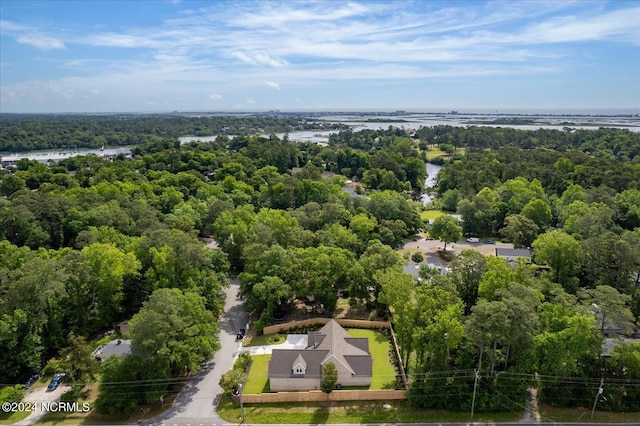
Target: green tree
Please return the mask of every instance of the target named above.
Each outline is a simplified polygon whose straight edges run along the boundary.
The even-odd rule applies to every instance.
[[[416,283],[410,275],[398,270],[386,269],[376,273],[375,278],[382,289],[379,298],[380,302],[388,305],[393,313],[394,323],[394,330],[399,341],[400,351],[403,362],[407,369],[409,368],[409,358],[413,350],[413,335],[415,327],[417,303],[415,292]]]
[[[533,242],[532,246],[534,250],[534,257],[537,262],[546,263],[552,268],[554,282],[560,283],[566,289],[575,290],[571,282],[572,275],[578,268],[581,256],[581,251],[579,242],[573,237],[561,231],[552,231],[541,235]]]
[[[633,328],[633,316],[628,306],[631,300],[631,296],[619,292],[613,287],[606,285],[601,285],[593,289],[584,289],[579,292],[579,297],[584,301],[587,306],[593,309],[598,321],[600,332],[604,333],[605,328],[622,329],[624,333],[630,333]]]
[[[415,352],[417,370],[421,372],[449,370],[450,366],[450,356],[456,349],[462,340],[464,333],[462,321],[463,305],[453,285],[444,277],[437,277],[433,285],[422,285],[416,289],[416,316],[412,338]]]
[[[168,361],[173,374],[180,376],[197,372],[203,362],[208,360],[219,345],[217,338],[218,324],[213,314],[205,308],[204,298],[190,291],[183,292],[178,289],[157,289],[150,297],[138,314],[134,315],[129,323],[133,349],[139,354],[146,357],[161,357]]]
[[[514,243],[514,247],[529,247],[538,236],[539,230],[538,226],[534,221],[523,215],[516,214],[514,215],[510,215],[505,218],[505,227],[500,230],[500,234],[508,241]]]
[[[154,357],[146,358],[136,355],[131,355],[124,357],[112,356],[102,362],[102,376],[99,388],[98,398],[96,399],[95,406],[100,413],[114,415],[130,414],[140,407],[153,403],[157,403],[166,391],[171,373],[168,360],[162,357]]]
[[[240,384],[244,383],[245,377],[242,371],[236,369],[232,369],[222,375],[219,381],[220,386],[226,394],[231,394],[239,389]]]
[[[504,259],[494,256],[489,256],[487,259],[487,267],[485,272],[479,282],[479,296],[489,301],[496,300],[496,296],[499,289],[508,289],[515,277],[515,273],[509,265]]]
[[[4,383],[15,383],[32,374],[39,370],[41,365],[41,356],[44,350],[38,330],[29,319],[26,313],[20,309],[17,309],[10,314],[3,314],[0,318],[0,366],[0,380]]]
[[[70,373],[70,379],[74,381],[80,381],[88,379],[93,380],[94,376],[98,369],[97,363],[92,354],[93,349],[86,341],[83,336],[76,336],[73,332],[68,335],[67,341],[69,346],[63,349],[60,354],[61,365],[63,365],[66,371]]]
[[[377,272],[388,269],[392,269],[400,271],[404,263],[399,254],[390,247],[381,243],[379,240],[372,240],[363,254],[359,257],[359,262],[364,272],[364,277],[363,286],[353,288],[354,292],[361,298],[368,300],[368,288],[373,287],[376,302],[381,289],[378,282],[375,278]]]
[[[338,377],[338,373],[334,363],[329,362],[324,364],[323,363],[321,386],[321,390],[327,394],[331,393],[335,387],[337,383]]]
[[[453,281],[464,304],[466,316],[471,312],[471,308],[475,305],[478,298],[479,285],[484,274],[487,268],[487,258],[481,254],[474,250],[464,250],[450,263],[448,276]]]
[[[467,318],[465,324],[465,330],[467,335],[473,343],[478,349],[478,370],[482,369],[482,365],[483,355],[486,349],[490,348],[491,373],[493,372],[497,358],[497,347],[507,342],[511,325],[508,308],[504,301],[487,301],[481,298],[476,305],[472,308],[472,312]]]
[[[544,201],[538,198],[535,198],[528,202],[522,209],[521,214],[526,217],[533,221],[538,227],[540,231],[545,231],[549,227],[552,218],[552,214],[550,206]]]
[[[462,227],[458,226],[458,221],[453,216],[447,215],[442,215],[435,219],[429,231],[431,236],[445,242],[444,249],[446,252],[446,246],[448,242],[457,242],[462,236]]]

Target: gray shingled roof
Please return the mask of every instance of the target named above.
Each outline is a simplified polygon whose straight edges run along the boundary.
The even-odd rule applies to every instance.
[[[501,256],[505,256],[514,257],[512,256],[521,257],[531,257],[531,251],[528,249],[518,249],[500,248],[496,248],[496,256],[500,257]]]
[[[302,356],[307,364],[305,378],[322,378],[322,360],[327,356],[329,352],[324,350],[310,350],[274,349],[269,363],[268,374],[269,377],[302,377],[299,375],[293,375],[293,368],[296,363],[298,356]]]
[[[322,365],[328,361],[341,363],[355,375],[372,376],[372,359],[368,349],[368,338],[354,338],[334,320],[331,320],[317,332],[308,333],[309,344],[307,348],[303,350],[274,349],[269,364],[269,377],[300,377],[299,375],[293,376],[293,366],[299,362],[298,356],[302,358],[306,363],[306,371],[305,378],[316,377],[320,378],[322,374]]]

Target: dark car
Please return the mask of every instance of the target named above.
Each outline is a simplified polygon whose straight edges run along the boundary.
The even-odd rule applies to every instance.
[[[59,385],[65,375],[65,373],[56,373],[47,387],[47,391],[52,391],[56,389]]]
[[[487,240],[483,242],[486,244],[495,244],[495,241],[491,240]]]
[[[29,388],[40,378],[40,375],[38,374],[31,376],[25,384],[24,386],[28,389]]]
[[[242,340],[244,338],[246,331],[245,329],[239,329],[237,332],[236,339],[238,340]]]

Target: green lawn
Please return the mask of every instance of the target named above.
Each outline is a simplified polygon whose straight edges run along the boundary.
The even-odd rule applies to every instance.
[[[243,342],[243,347],[254,346],[272,345],[277,344],[283,343],[286,339],[286,335],[277,333],[276,334],[262,335],[246,338]]]
[[[251,394],[257,394],[267,392],[269,392],[268,375],[268,369],[269,361],[272,355],[268,354],[266,355],[254,355],[251,357],[253,362],[250,368],[246,382],[245,381],[244,393]]]
[[[389,358],[389,352],[391,348],[390,343],[386,337],[378,331],[365,329],[348,329],[347,331],[354,337],[365,337],[369,339],[369,349],[373,359],[373,376],[371,385],[368,389],[372,390],[387,389],[395,389],[395,382],[396,372],[393,364]],[[269,392],[268,375],[268,366],[271,355],[255,355],[251,357],[253,361],[245,384],[244,392],[248,394],[256,394],[265,392]]]
[[[469,421],[471,415],[467,412],[448,412],[441,410],[432,410],[416,409],[410,406],[408,401],[389,401],[391,408],[383,408],[384,401],[341,401],[325,403],[321,402],[305,403],[251,404],[244,404],[245,423],[292,424],[290,423],[309,424],[355,423],[363,424],[372,423],[410,423],[427,422],[434,423],[449,422],[464,423]],[[514,422],[522,417],[522,413],[476,413],[473,421],[482,422]],[[225,420],[229,422],[238,422],[240,418],[240,408],[233,405],[228,396],[224,396],[218,406],[217,412]]]
[[[389,357],[389,353],[391,349],[391,345],[388,339],[380,331],[365,329],[348,329],[347,331],[354,337],[365,337],[369,339],[369,350],[373,359],[373,375],[371,384],[369,390],[390,389],[395,389],[396,375],[394,366]]]
[[[446,213],[440,210],[426,210],[420,213],[420,215],[422,219],[426,221],[435,219],[438,217],[445,215]]]

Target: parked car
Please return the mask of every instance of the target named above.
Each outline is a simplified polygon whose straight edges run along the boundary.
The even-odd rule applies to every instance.
[[[483,242],[486,244],[495,244],[495,241],[491,240],[487,240]]]
[[[478,243],[480,242],[479,238],[475,237],[468,237],[466,241],[470,243]]]
[[[27,389],[31,387],[40,377],[39,373],[35,375],[31,376],[25,384],[25,388]]]
[[[47,391],[51,391],[56,390],[65,375],[65,373],[56,373],[47,387]]]
[[[238,340],[242,340],[244,338],[246,331],[245,329],[239,329],[237,332],[236,339]]]

